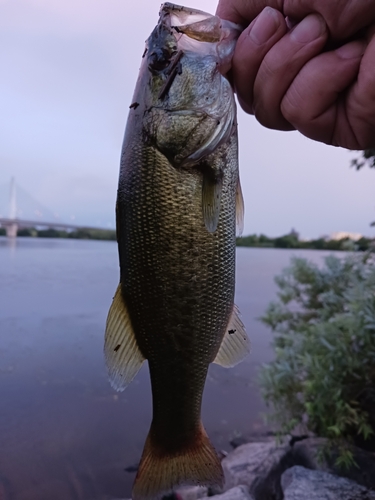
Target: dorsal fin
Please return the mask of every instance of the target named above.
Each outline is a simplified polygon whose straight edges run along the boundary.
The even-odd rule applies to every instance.
[[[145,358],[140,351],[134,334],[126,304],[121,292],[121,284],[118,285],[113,301],[108,314],[106,326],[104,351],[110,382],[113,388],[119,391],[123,391],[133,379],[141,367]]]
[[[234,305],[232,314],[222,342],[216,357],[213,362],[224,367],[233,367],[244,359],[250,353],[250,342],[248,338],[243,324],[240,318],[238,308]]]

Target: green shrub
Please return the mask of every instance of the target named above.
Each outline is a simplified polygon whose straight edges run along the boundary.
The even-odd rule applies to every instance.
[[[375,432],[375,262],[368,253],[361,256],[357,254],[341,259],[331,256],[327,257],[323,268],[300,258],[294,258],[289,268],[285,269],[276,279],[279,300],[269,305],[262,320],[274,331],[275,360],[262,368],[260,381],[264,397],[272,409],[271,417],[280,427],[283,432],[290,432],[297,424],[301,424],[310,431],[339,443],[345,440],[356,443],[368,440]],[[350,452],[344,450],[338,461],[350,463]]]
[[[22,229],[18,229],[17,235],[19,236],[26,237],[36,237],[38,234],[36,229],[34,228],[20,228]]]

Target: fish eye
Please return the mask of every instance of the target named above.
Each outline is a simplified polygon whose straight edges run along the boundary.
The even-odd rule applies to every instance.
[[[171,59],[171,54],[166,49],[160,48],[162,49],[156,49],[150,53],[149,57],[148,58],[148,66],[151,71],[161,71],[168,67],[169,64]]]

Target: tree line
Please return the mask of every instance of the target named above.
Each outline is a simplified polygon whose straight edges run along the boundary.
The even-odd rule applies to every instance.
[[[30,228],[18,229],[18,236],[25,237],[55,238],[87,239],[100,240],[116,240],[116,230],[106,230],[86,228],[81,228],[73,231],[59,230],[51,228],[44,229]],[[0,228],[0,236],[5,236],[6,232],[5,228]]]
[[[285,248],[329,250],[333,251],[337,250],[352,251],[366,251],[374,247],[375,241],[369,238],[363,237],[356,241],[354,241],[347,237],[338,240],[322,237],[310,240],[300,240],[298,236],[294,231],[290,233],[276,238],[270,238],[263,234],[258,235],[254,234],[238,238],[236,241],[237,246],[248,247]]]

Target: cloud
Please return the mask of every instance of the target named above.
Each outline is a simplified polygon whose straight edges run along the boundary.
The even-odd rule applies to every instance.
[[[0,184],[8,183],[12,176],[42,204],[59,213],[86,218],[86,224],[102,215],[113,218],[121,145],[129,105],[131,101],[145,41],[157,21],[161,0],[0,0],[1,7],[0,28],[0,67],[6,68],[5,78],[0,78]],[[291,226],[311,236],[338,230],[373,233],[367,224],[374,219],[372,189],[375,173],[369,170],[358,173],[348,167],[350,156],[346,151],[332,148],[309,141],[296,133],[283,133],[263,129],[253,118],[239,113],[241,179],[245,198],[245,232],[263,232],[275,235],[290,231]],[[216,0],[193,0],[188,4],[210,12],[216,10]]]

